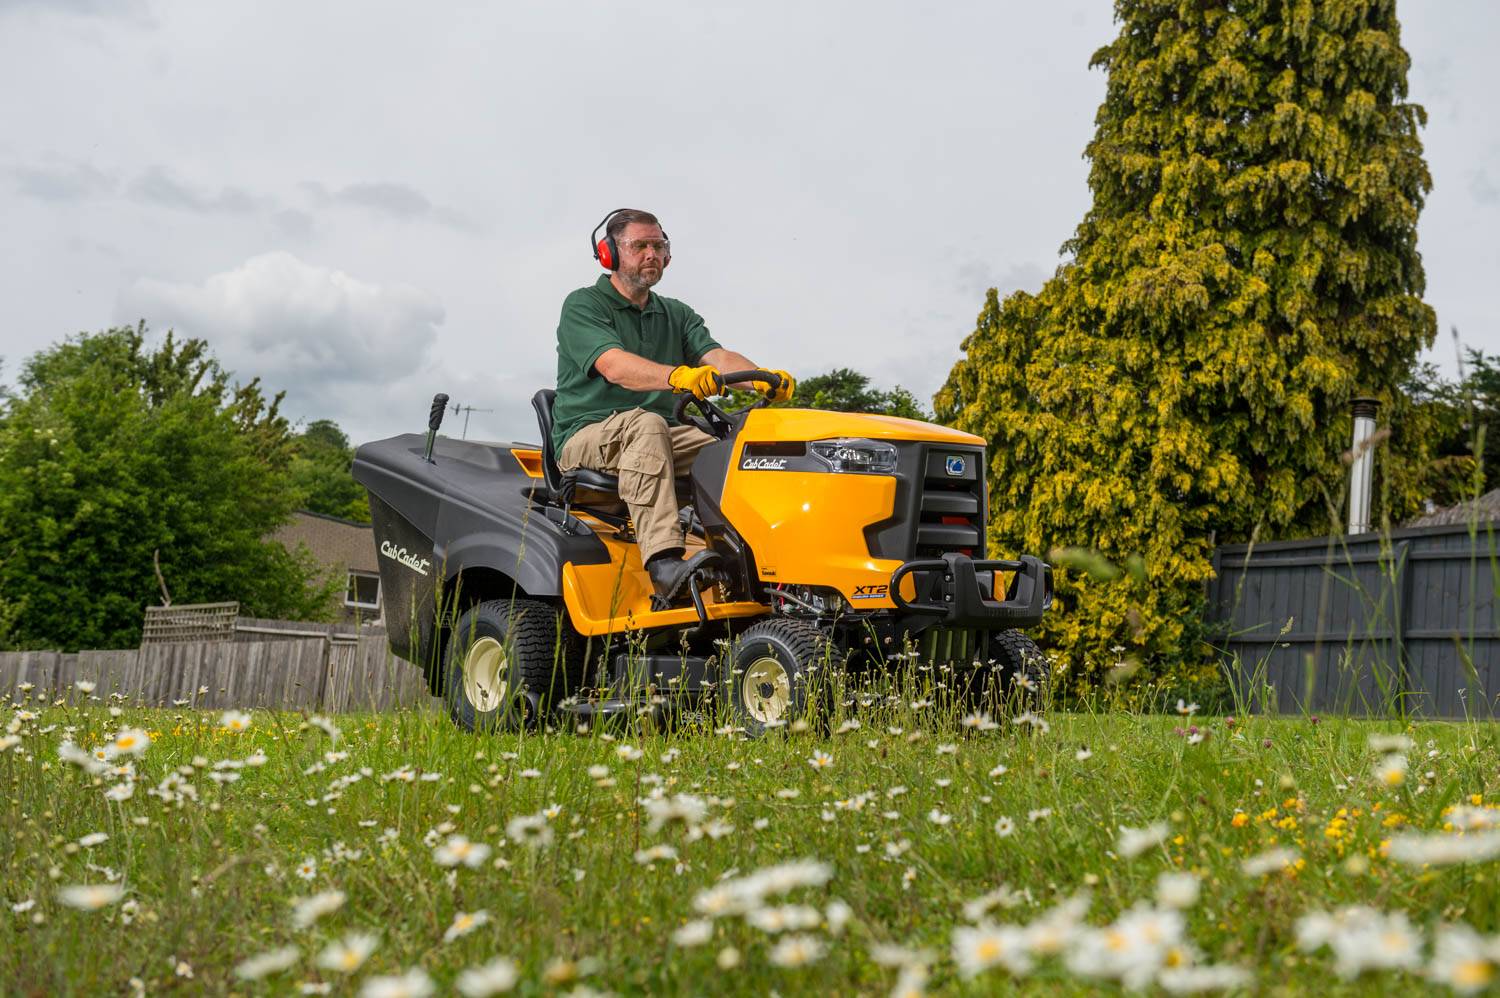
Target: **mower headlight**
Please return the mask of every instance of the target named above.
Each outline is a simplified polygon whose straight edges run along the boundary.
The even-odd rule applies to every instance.
[[[830,440],[814,441],[809,444],[810,452],[828,465],[830,471],[837,472],[881,474],[893,474],[897,466],[897,452],[894,445],[864,438],[838,438]]]

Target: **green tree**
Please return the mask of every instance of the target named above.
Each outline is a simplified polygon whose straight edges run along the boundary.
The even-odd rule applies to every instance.
[[[257,381],[233,385],[199,339],[178,343],[170,333],[155,351],[148,348],[144,324],[74,337],[27,360],[16,392],[0,411],[0,590],[12,606],[4,644],[25,648],[127,647],[138,643],[144,607],[160,600],[152,553],[159,552],[161,569],[175,603],[238,599],[248,614],[306,619],[327,613],[333,592],[314,581],[317,569],[305,552],[293,555],[267,536],[290,516],[295,492],[290,486],[291,433],[275,399],[266,400]]]
[[[350,472],[354,451],[348,438],[333,420],[318,420],[309,424],[293,441],[292,478],[299,497],[299,507],[306,510],[365,523],[370,522],[368,496],[364,488],[354,480]]]
[[[1106,94],[1088,150],[1093,205],[1064,249],[1070,257],[1037,294],[988,295],[961,359],[935,400],[939,418],[989,439],[993,551],[1092,549],[1114,560],[1143,558],[1139,574],[1061,572],[1058,604],[1046,627],[1049,640],[1069,652],[1072,674],[1085,685],[1123,648],[1162,662],[1199,654],[1194,626],[1215,542],[1316,533],[1335,528],[1350,433],[1350,398],[1372,394],[1397,411],[1418,352],[1434,338],[1434,313],[1422,300],[1424,274],[1416,246],[1417,216],[1431,184],[1417,133],[1425,112],[1406,100],[1408,65],[1392,0],[1115,1],[1119,35],[1092,58],[1107,74]],[[1406,506],[1378,511],[1395,520],[1415,511],[1426,443],[1409,440],[1400,460],[1381,460],[1377,493]]]
[[[935,418],[924,409],[915,395],[899,385],[889,390],[872,388],[870,376],[845,368],[839,368],[827,373],[811,376],[797,383],[795,397],[787,402],[773,405],[836,411],[896,416],[927,421]],[[731,390],[729,408],[740,408],[756,400],[757,394],[736,390]]]

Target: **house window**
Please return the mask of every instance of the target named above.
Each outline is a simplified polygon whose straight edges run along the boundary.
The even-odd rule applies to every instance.
[[[348,586],[345,601],[345,606],[374,609],[379,609],[380,580],[378,574],[371,574],[350,572],[348,578]]]

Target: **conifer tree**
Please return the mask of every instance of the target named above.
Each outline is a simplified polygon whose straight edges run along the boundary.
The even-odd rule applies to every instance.
[[[1079,546],[1121,563],[1136,555],[1142,570],[1117,577],[1064,571],[1048,637],[1071,653],[1076,674],[1100,668],[1124,647],[1154,660],[1205,659],[1193,629],[1215,542],[1321,533],[1333,527],[1331,501],[1342,495],[1352,398],[1370,394],[1400,412],[1403,384],[1436,331],[1416,242],[1418,214],[1431,184],[1418,135],[1426,114],[1407,99],[1408,56],[1401,46],[1395,0],[1115,0],[1118,36],[1092,58],[1107,74],[1107,92],[1088,148],[1093,205],[1064,249],[1067,259],[1039,293],[989,294],[960,361],[935,399],[938,418],[990,440],[991,550],[1016,552]],[[1420,440],[1406,440],[1400,453],[1380,453],[1377,491],[1415,505],[1411,477],[1427,464]]]

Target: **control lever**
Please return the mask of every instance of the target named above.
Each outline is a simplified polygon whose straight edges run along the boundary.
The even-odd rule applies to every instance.
[[[433,463],[432,456],[436,434],[442,422],[449,398],[446,393],[439,393],[434,396],[430,411],[424,458],[427,463]]]

